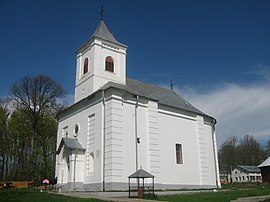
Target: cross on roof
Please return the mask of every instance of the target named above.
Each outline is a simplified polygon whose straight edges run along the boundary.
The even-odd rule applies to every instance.
[[[169,85],[171,89],[172,92],[173,90],[173,86],[175,85],[171,79],[171,84]]]
[[[101,20],[103,20],[104,13],[103,4],[101,7],[101,11],[99,12],[100,14]]]

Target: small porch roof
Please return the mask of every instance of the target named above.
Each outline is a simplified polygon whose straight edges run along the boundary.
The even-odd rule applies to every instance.
[[[59,154],[63,146],[69,148],[70,150],[74,150],[85,151],[85,148],[83,148],[79,141],[77,140],[79,139],[67,138],[62,138],[62,139],[56,152],[56,154]]]

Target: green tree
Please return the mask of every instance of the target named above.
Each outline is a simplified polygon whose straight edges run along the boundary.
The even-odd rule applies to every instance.
[[[7,170],[6,167],[9,156],[9,146],[8,148],[10,138],[9,137],[7,124],[8,114],[7,110],[1,105],[0,106],[0,181],[4,181],[6,176],[5,174]]]
[[[230,173],[232,168],[236,166],[237,162],[237,157],[236,159],[237,153],[236,154],[237,142],[237,138],[235,137],[231,137],[225,141],[221,146],[218,152],[219,163],[220,167],[220,171],[223,173]]]
[[[256,166],[266,159],[266,154],[261,145],[256,141],[252,135],[246,135],[240,139],[240,142],[238,146],[237,147],[237,152],[238,164],[243,165],[252,165]]]
[[[268,158],[270,155],[270,140],[268,140],[265,147],[265,152]]]
[[[43,178],[51,178],[54,176],[55,168],[55,157],[56,145],[56,141],[57,135],[56,137],[57,129],[57,123],[54,117],[50,115],[48,115],[43,117],[43,118],[39,123],[40,138],[39,138],[37,143],[40,150],[40,169],[39,176]]]
[[[235,137],[231,137],[226,140],[221,146],[218,152],[219,163],[220,167],[220,172],[229,174],[233,168],[237,165],[251,165],[255,166],[259,165],[262,161],[264,161],[266,157],[266,153],[263,149],[261,145],[256,141],[252,135],[246,135],[239,140]]]
[[[38,133],[37,129],[38,123],[41,117],[47,114],[56,114],[59,108],[59,104],[57,103],[57,99],[61,98],[65,95],[65,91],[63,89],[60,84],[48,77],[43,75],[33,77],[25,77],[18,81],[13,84],[10,88],[10,94],[13,99],[18,103],[17,107],[20,109],[26,109],[28,113],[28,116],[31,120],[32,125],[31,144],[33,150],[34,148],[34,141],[35,137]]]
[[[14,175],[21,177],[21,175],[26,176],[28,180],[34,179],[40,177],[51,177],[52,171],[55,163],[51,163],[54,159],[52,151],[55,151],[56,123],[54,117],[58,111],[64,109],[63,105],[56,102],[66,94],[60,84],[48,77],[43,75],[39,76],[31,77],[25,77],[13,84],[10,88],[10,94],[12,99],[16,101],[16,108],[19,113],[12,116],[11,125],[11,131],[14,136],[16,152],[20,151],[24,151],[24,153],[17,157],[16,161],[22,170],[20,175],[17,170]],[[24,162],[27,162],[27,167],[25,167]],[[20,162],[24,159],[22,163]]]
[[[26,110],[18,110],[13,113],[8,123],[11,136],[12,136],[12,141],[10,145],[11,149],[11,154],[12,156],[10,168],[9,178],[15,180],[30,180],[29,176],[31,172],[30,168],[32,163],[31,160],[32,153],[31,152],[31,136],[28,134],[31,134],[32,130],[31,125],[31,120],[28,118]]]
[[[9,121],[9,128],[12,135],[12,164],[10,172],[10,178],[17,180],[31,180],[34,178],[54,178],[55,154],[57,125],[55,118],[51,115],[47,115],[42,117],[39,121],[37,128],[39,132],[39,138],[36,139],[35,155],[33,159],[31,145],[31,139],[32,127],[31,121],[26,110],[19,110],[13,113]],[[31,169],[36,168],[33,170]]]

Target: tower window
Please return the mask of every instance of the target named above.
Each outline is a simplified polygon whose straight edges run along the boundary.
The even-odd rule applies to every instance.
[[[114,62],[112,57],[108,56],[107,58],[106,56],[105,66],[105,70],[112,72],[114,72]]]
[[[182,145],[180,144],[176,144],[176,163],[179,164],[183,164],[182,148]]]
[[[88,71],[88,58],[85,58],[84,61],[83,71],[83,75],[87,73]]]

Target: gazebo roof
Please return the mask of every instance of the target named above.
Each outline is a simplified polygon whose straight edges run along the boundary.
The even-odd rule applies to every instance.
[[[137,170],[136,172],[129,176],[129,178],[154,178],[154,175],[151,174],[141,168],[142,169]]]

